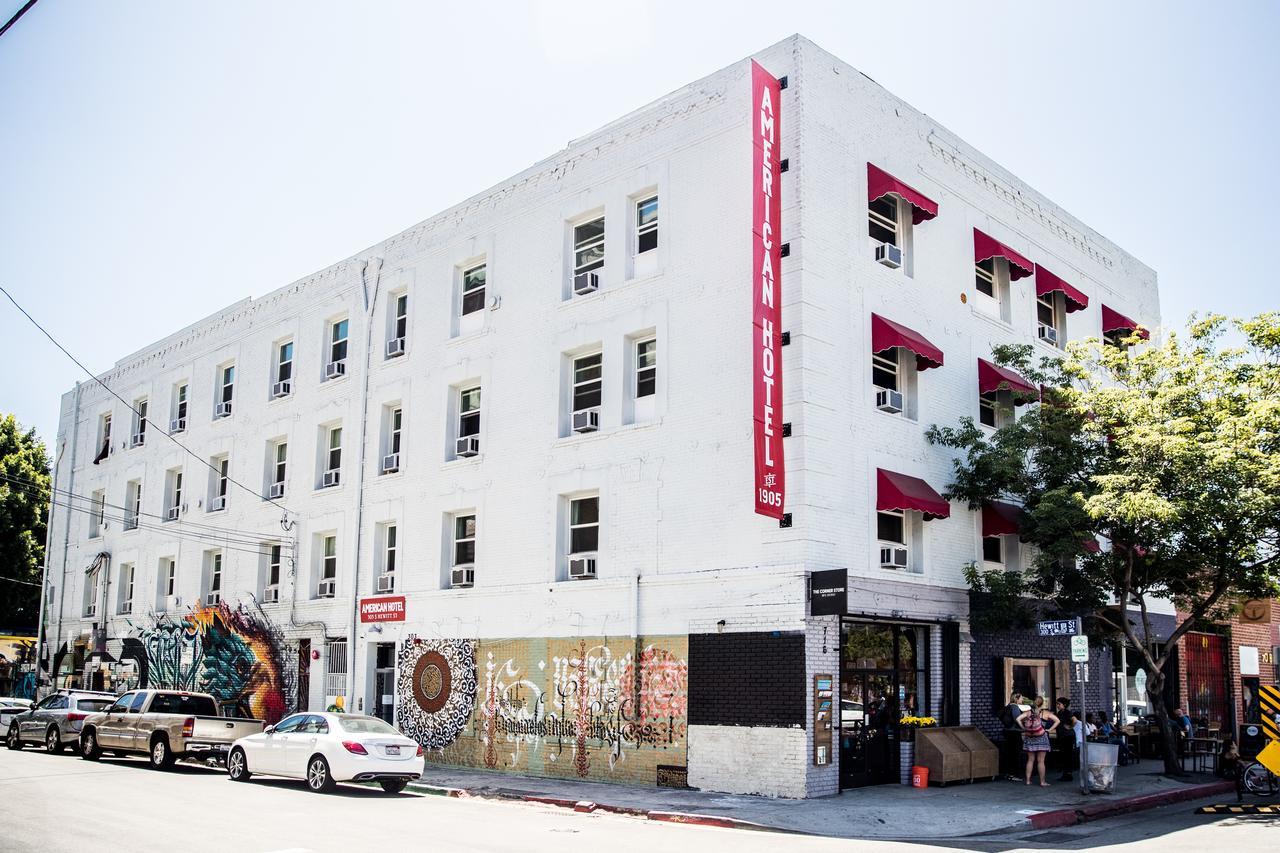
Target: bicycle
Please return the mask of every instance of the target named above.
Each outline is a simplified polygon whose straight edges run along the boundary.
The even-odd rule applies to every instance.
[[[1280,789],[1280,778],[1264,765],[1254,759],[1246,763],[1242,762],[1237,775],[1237,801],[1243,800],[1244,791],[1259,796],[1268,796],[1275,795]]]

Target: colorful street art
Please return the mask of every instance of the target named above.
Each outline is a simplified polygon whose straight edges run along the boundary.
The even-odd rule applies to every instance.
[[[152,625],[134,624],[136,635],[122,640],[119,658],[136,666],[138,687],[189,690],[211,693],[220,703],[241,703],[251,716],[274,724],[290,710],[295,696],[293,668],[289,665],[297,655],[288,653],[283,633],[258,607],[242,604],[235,606],[222,602],[212,607],[197,606],[193,612],[175,619],[161,617]]]
[[[687,637],[604,639],[428,640],[411,637],[402,644],[399,660],[398,725],[432,752],[427,755],[439,763],[548,775],[656,784],[658,768],[684,765],[687,724]]]

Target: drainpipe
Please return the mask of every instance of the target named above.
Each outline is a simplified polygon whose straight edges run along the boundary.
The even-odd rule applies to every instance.
[[[69,509],[64,524],[64,532],[58,593],[57,629],[54,639],[54,650],[50,655],[50,670],[51,686],[56,688],[56,674],[53,670],[53,659],[56,654],[57,645],[62,635],[63,619],[71,518]],[[74,494],[76,463],[76,452],[78,444],[81,383],[77,381],[75,387],[70,452],[68,494]],[[46,546],[46,577],[49,560]],[[53,485],[57,486],[56,479]]]
[[[357,638],[363,523],[363,490],[366,473],[369,377],[371,369],[373,328],[374,324],[373,312],[380,283],[380,276],[383,259],[376,257],[365,262],[361,269],[361,281],[366,330],[363,371],[359,409],[359,452],[355,496],[355,555],[352,584],[352,601],[348,636],[347,711],[353,713],[355,704],[356,667],[361,658],[357,651]],[[372,266],[373,281],[371,286],[368,275],[370,266]]]

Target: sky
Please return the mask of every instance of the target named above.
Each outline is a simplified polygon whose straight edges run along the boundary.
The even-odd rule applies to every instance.
[[[1194,310],[1244,315],[1280,308],[1273,267],[1280,76],[1280,3],[1104,2],[736,2],[555,0],[487,3],[221,1],[41,0],[0,40],[0,282],[85,365],[100,373],[117,360],[246,296],[259,296],[354,254],[558,151],[570,140],[798,31],[935,119],[1158,272],[1165,325],[1177,326]],[[84,375],[0,297],[0,407],[53,443],[61,395]],[[0,0],[5,21],[22,0]]]

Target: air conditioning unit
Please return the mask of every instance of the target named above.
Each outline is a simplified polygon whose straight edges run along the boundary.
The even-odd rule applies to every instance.
[[[225,510],[226,506],[226,495],[220,495],[212,498],[210,502],[209,511],[213,512]]]
[[[877,389],[875,396],[875,404],[877,409],[889,413],[899,413],[903,411],[903,406],[904,402],[902,393],[898,391],[890,389]]]
[[[883,545],[879,547],[880,566],[884,568],[905,569],[908,564],[908,552],[907,548],[899,546],[889,546]]]
[[[272,393],[272,398],[280,398],[291,394],[291,380],[283,380],[273,384]]]
[[[221,600],[220,592],[210,592],[205,597],[205,605],[210,607],[218,605]]]
[[[402,356],[405,352],[405,338],[399,337],[387,342],[386,351],[387,358],[392,358]]]
[[[1051,326],[1041,324],[1038,328],[1038,338],[1056,347],[1059,343],[1059,334],[1057,329]]]
[[[341,360],[328,363],[325,370],[325,376],[326,380],[337,378],[345,375],[345,361]]]
[[[574,432],[583,433],[597,431],[599,428],[599,408],[591,408],[573,412],[572,417],[572,428]]]
[[[276,499],[280,498],[284,495],[285,487],[284,482],[274,482],[269,485],[268,496],[271,499]]]
[[[395,578],[393,573],[383,573],[378,576],[376,584],[376,589],[378,593],[390,593],[394,591],[395,583]]]
[[[596,556],[593,554],[582,554],[580,555],[570,555],[569,562],[569,577],[572,579],[594,579],[596,576]]]
[[[269,603],[273,604],[279,602],[279,595],[280,591],[278,587],[274,586],[269,586],[264,589],[262,599],[263,603]]]
[[[459,457],[473,457],[479,454],[480,450],[479,435],[471,435],[458,438],[456,444],[456,455]]]
[[[229,400],[225,402],[220,402],[216,405],[215,412],[215,418],[222,418],[229,417],[232,412],[232,404]]]
[[[164,597],[164,608],[165,612],[175,612],[181,608],[182,601],[180,596],[172,595]]]
[[[456,588],[471,588],[474,584],[474,565],[467,564],[453,567],[451,574],[451,587]]]
[[[382,473],[394,473],[400,470],[400,453],[392,453],[383,457],[382,462]]]
[[[85,607],[84,614],[86,618],[93,618],[96,614],[96,603],[90,603]]]
[[[317,598],[334,598],[336,594],[336,580],[324,580],[319,582],[317,589]]]
[[[902,252],[901,248],[888,242],[878,244],[875,249],[875,261],[887,267],[895,269],[900,268],[902,264]]]
[[[340,470],[331,470],[323,472],[322,481],[322,487],[326,488],[338,485],[340,481]]]
[[[140,432],[132,434],[130,442],[130,447],[137,447],[143,445],[145,441],[145,433]]]
[[[179,518],[181,511],[181,506],[172,506],[167,509],[166,518],[169,521],[174,521]]]
[[[585,272],[574,275],[573,284],[574,293],[578,295],[584,295],[597,291],[599,286],[599,278],[597,272]]]
[[[186,421],[185,416],[181,418],[176,418],[171,420],[170,427],[170,433],[177,433],[185,431],[186,427]]]

